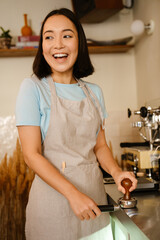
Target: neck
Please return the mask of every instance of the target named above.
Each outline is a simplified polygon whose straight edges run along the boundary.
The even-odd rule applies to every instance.
[[[68,84],[73,84],[77,82],[73,76],[74,75],[68,74],[58,74],[52,73],[52,75],[51,75],[53,79],[53,81],[57,83]]]

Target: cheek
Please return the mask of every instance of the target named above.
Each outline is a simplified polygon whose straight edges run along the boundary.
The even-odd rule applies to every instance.
[[[49,51],[49,45],[44,42],[42,44],[42,52],[47,54]]]
[[[75,56],[76,59],[78,55],[78,46],[77,42],[73,44],[72,44],[71,48],[72,46],[72,51],[74,52]]]
[[[50,60],[51,62],[50,58],[51,56],[49,54],[49,50],[45,44],[42,44],[42,53],[44,58],[46,62],[50,65]]]

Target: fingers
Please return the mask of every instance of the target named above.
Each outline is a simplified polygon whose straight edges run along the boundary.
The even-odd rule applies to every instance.
[[[101,214],[101,212],[99,208],[98,208],[96,203],[90,198],[86,195],[78,191],[75,191],[74,197],[72,194],[72,198],[68,199],[71,207],[73,211],[78,218],[83,221],[84,220],[94,219]]]
[[[129,172],[125,171],[127,172],[123,171],[125,172],[122,171],[122,172],[118,178],[117,180],[118,190],[122,192],[124,194],[125,194],[125,190],[121,184],[122,180],[126,178],[129,178],[131,180],[132,184],[132,185],[129,190],[130,192],[134,190],[137,186],[137,178],[136,180],[135,176],[133,172]]]
[[[78,216],[80,219],[80,220],[84,221],[82,220],[87,220],[94,219],[99,216],[101,215],[101,213],[100,209],[96,206],[92,207],[94,208],[94,210],[92,209],[88,209],[84,211]]]
[[[78,217],[82,222],[84,219],[84,217],[80,215]]]
[[[127,172],[129,173],[128,178],[131,180],[132,184],[132,185],[129,190],[130,192],[134,190],[137,186],[137,182],[138,182],[136,178],[135,177],[134,173],[132,172]]]
[[[89,220],[90,218],[90,217],[88,213],[86,213],[84,217],[85,220]]]
[[[137,186],[137,182],[138,182],[136,178],[132,179],[131,178],[132,184],[132,185],[130,189],[129,190],[130,192],[134,190],[134,188],[135,190]]]
[[[118,187],[118,190],[124,194],[125,194],[125,190],[122,186],[121,183]]]
[[[89,212],[85,212],[83,213],[83,217],[84,219],[82,220],[88,220],[92,217],[90,217],[90,213]]]
[[[94,215],[98,216],[97,217],[101,215],[102,212],[101,211],[96,205],[92,210],[92,211],[94,214]]]

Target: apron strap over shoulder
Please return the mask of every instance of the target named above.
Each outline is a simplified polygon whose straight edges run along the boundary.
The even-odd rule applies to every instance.
[[[48,76],[47,79],[49,85],[51,90],[51,98],[55,100],[53,101],[56,101],[56,94],[57,96],[56,91],[55,85],[51,76]]]
[[[88,84],[83,83],[85,82],[80,79],[78,80],[77,78],[78,84],[83,90],[86,96],[89,97],[95,107],[96,104],[96,107],[100,115],[101,121],[102,129],[105,129],[105,119],[103,115],[102,108],[98,100],[96,95],[93,92],[87,85]],[[94,103],[93,101],[94,99]]]

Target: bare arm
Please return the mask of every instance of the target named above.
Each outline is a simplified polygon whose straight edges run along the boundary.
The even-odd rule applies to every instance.
[[[97,216],[101,214],[99,209],[93,200],[77,190],[72,183],[71,183],[63,176],[60,173],[46,158],[42,156],[41,141],[41,136],[40,127],[36,126],[19,126],[18,131],[22,147],[23,155],[24,155],[24,159],[27,165],[49,185],[65,196],[68,200],[74,213],[82,220],[84,219],[95,218],[95,215],[92,210],[96,213]]]
[[[102,168],[111,175],[114,179],[118,187],[118,190],[124,193],[125,193],[125,189],[121,186],[121,181],[125,178],[129,178],[132,182],[132,186],[130,189],[130,191],[132,191],[136,188],[137,184],[137,180],[135,178],[133,173],[132,172],[122,171],[122,170],[118,165],[114,159],[110,150],[106,142],[104,130],[100,129],[97,139],[96,145],[94,149],[96,156]]]

